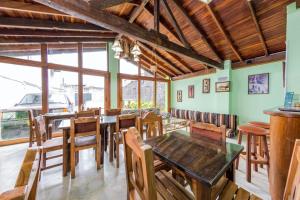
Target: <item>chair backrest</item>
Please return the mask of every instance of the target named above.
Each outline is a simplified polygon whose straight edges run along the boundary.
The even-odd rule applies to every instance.
[[[121,113],[121,109],[109,109],[105,110],[105,115],[108,116],[114,116],[122,114]]]
[[[36,141],[38,146],[42,146],[43,143],[45,139],[46,133],[45,121],[43,116],[41,115],[40,115],[35,118],[35,129]]]
[[[124,129],[127,129],[131,127],[137,127],[137,118],[135,114],[124,114],[122,115],[117,115],[116,120],[116,131],[119,132]]]
[[[100,116],[101,114],[101,109],[103,108],[100,107],[98,108],[88,108],[87,111],[93,111],[95,115]]]
[[[155,186],[155,182],[153,162],[153,155],[151,146],[144,144],[142,139],[136,128],[133,127],[128,129],[128,131],[125,135],[124,131],[123,134],[124,154],[125,160],[125,166],[128,194],[130,198],[136,191],[139,196],[141,200],[155,200],[157,199]]]
[[[33,131],[34,123],[34,115],[33,110],[28,110],[28,115],[29,123],[30,131]]]
[[[89,110],[85,111],[75,112],[75,118],[86,117],[93,117],[97,114],[95,114],[95,110]]]
[[[199,122],[195,123],[191,123],[190,126],[190,131],[193,136],[203,136],[207,137],[211,139],[218,140],[224,142],[226,141],[226,129],[225,125],[220,126],[222,127],[218,127],[215,125],[206,123]]]
[[[74,142],[76,136],[77,137],[84,137],[96,135],[96,136],[100,136],[100,123],[99,116],[95,117],[91,117],[77,118],[78,119],[71,118],[71,125],[70,132],[71,142]]]
[[[158,115],[157,115],[153,112],[149,112],[145,114],[144,115],[144,116],[138,118],[138,128],[140,133],[143,139],[144,127],[146,127],[146,138],[154,137],[158,136],[163,135],[162,120],[162,116]]]
[[[284,196],[284,200],[299,200],[300,198],[300,141],[298,138],[295,143],[294,149],[291,160],[290,165],[288,176],[285,189]]]

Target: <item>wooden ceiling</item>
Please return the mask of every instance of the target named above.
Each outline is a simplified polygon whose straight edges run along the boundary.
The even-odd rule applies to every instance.
[[[139,43],[142,48],[143,54],[141,63],[147,67],[157,62],[162,73],[172,77],[198,72],[211,67],[198,61],[203,59],[209,63],[221,63],[225,60],[233,60],[234,66],[241,67],[252,61],[265,59],[267,60],[280,59],[284,57],[286,35],[286,7],[292,0],[214,0],[208,5],[196,0],[160,0],[158,5],[155,0],[77,0],[85,1],[94,9],[102,9],[106,12],[122,18],[147,30],[159,30],[161,39],[164,35],[173,43],[188,50],[184,53],[195,53],[194,57],[182,56],[165,48],[161,48],[151,43],[146,44],[143,40]],[[119,33],[85,22],[80,16],[74,17],[30,0],[0,0],[0,45],[16,43],[55,42],[99,42],[112,41]],[[126,37],[132,41],[137,39],[125,34]],[[35,0],[41,2],[52,2],[48,0]]]

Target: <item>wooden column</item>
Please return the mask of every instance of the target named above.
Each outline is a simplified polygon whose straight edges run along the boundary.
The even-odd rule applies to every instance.
[[[138,109],[142,108],[141,107],[141,80],[142,79],[138,78]],[[138,77],[142,76],[141,75],[141,66],[139,62],[138,69]]]
[[[171,80],[169,80],[168,83],[168,100],[167,98],[168,104],[168,111],[170,114],[171,110]]]
[[[48,106],[48,96],[49,92],[48,85],[48,69],[47,65],[48,59],[47,61],[48,49],[47,44],[41,44],[41,53],[42,73],[41,71],[42,77],[42,113],[44,114],[48,112],[49,111]]]
[[[84,102],[83,101],[83,76],[81,70],[78,73],[78,110],[81,111],[81,106]],[[78,43],[78,68],[81,69],[83,68],[83,45],[82,43]]]
[[[155,109],[157,105],[157,82],[156,77],[157,79],[157,74],[158,73],[154,72],[154,79],[155,77],[154,84],[154,99],[153,97],[154,104]]]

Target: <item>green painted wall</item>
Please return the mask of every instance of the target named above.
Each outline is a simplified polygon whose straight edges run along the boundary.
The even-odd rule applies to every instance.
[[[117,75],[119,71],[119,60],[114,58],[114,51],[112,51],[112,43],[108,43],[107,47],[108,57],[108,63],[109,71],[111,74],[111,81],[110,92],[111,104],[111,108],[117,108]]]
[[[250,121],[269,121],[269,116],[264,114],[263,115],[263,110],[272,108],[273,107],[282,106],[284,101],[283,76],[282,62],[277,62],[236,70],[232,70],[232,90],[231,94],[232,102],[231,100],[232,113],[239,116],[239,123],[242,124],[246,123]],[[251,95],[248,94],[248,75],[258,74],[263,73],[269,73],[269,94]]]
[[[291,3],[287,8],[287,59],[287,91],[292,91],[296,93],[297,94],[295,100],[296,101],[300,102],[300,52],[299,54],[300,46],[300,9],[296,9],[296,3]]]

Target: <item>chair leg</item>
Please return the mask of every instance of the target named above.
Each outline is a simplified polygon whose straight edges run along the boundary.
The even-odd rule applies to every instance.
[[[70,165],[71,169],[71,178],[75,178],[75,159],[76,159],[74,148],[73,150],[71,146],[70,157],[70,161],[71,165],[70,163],[71,167]]]
[[[238,144],[241,144],[242,140],[242,134],[239,130],[238,132]],[[239,165],[239,155],[236,160],[236,169],[238,169]]]
[[[269,175],[270,161],[270,159],[268,147],[267,140],[266,136],[263,136],[262,138],[263,140],[264,150],[267,162],[267,167],[268,177]]]
[[[261,157],[264,157],[264,152],[263,143],[263,139],[261,136],[259,139],[259,152]],[[260,167],[263,168],[263,164],[260,164]]]
[[[119,138],[116,138],[116,167],[119,168],[119,155],[120,157],[119,152]]]
[[[96,150],[95,154],[96,152],[96,160],[97,166],[97,170],[99,170],[101,166],[101,140],[101,138],[99,142],[100,144],[97,144]]]
[[[78,150],[75,154],[75,159],[76,167],[78,165],[79,161],[79,152]]]
[[[247,142],[246,149],[247,147],[246,152],[246,178],[248,182],[251,182],[251,134],[247,134]]]
[[[252,145],[253,153],[252,151],[254,159],[255,160],[257,160],[257,137],[253,135],[252,138]],[[258,164],[256,163],[254,163],[253,167],[254,171],[256,171],[257,173],[258,169]]]

